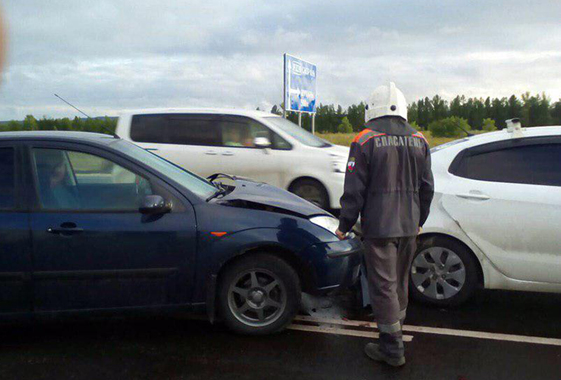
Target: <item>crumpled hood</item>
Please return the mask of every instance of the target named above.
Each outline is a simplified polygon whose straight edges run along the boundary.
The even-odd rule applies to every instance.
[[[284,211],[305,217],[309,217],[315,215],[330,215],[329,213],[314,204],[303,199],[298,196],[280,188],[263,183],[253,181],[245,178],[233,177],[235,184],[235,189],[223,197],[218,200],[218,203],[228,203],[238,201],[243,201],[255,204],[271,207],[273,212],[276,207],[280,212]]]

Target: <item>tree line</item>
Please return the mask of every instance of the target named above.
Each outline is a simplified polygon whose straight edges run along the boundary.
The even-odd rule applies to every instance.
[[[414,127],[424,130],[429,129],[429,124],[449,118],[461,119],[470,130],[488,130],[493,122],[497,129],[505,128],[505,120],[513,118],[520,118],[524,127],[551,125],[561,125],[561,99],[553,103],[545,94],[532,95],[528,92],[519,97],[515,95],[501,98],[467,98],[463,95],[459,95],[449,102],[436,95],[431,98],[426,97],[408,105],[408,120]],[[319,104],[315,119],[315,131],[326,133],[347,132],[356,132],[362,130],[364,123],[365,103],[362,102],[344,109],[340,106]],[[302,116],[302,124],[305,129],[311,130],[311,117]],[[297,113],[290,112],[288,118],[297,124],[298,117]],[[272,113],[281,114],[282,108],[273,105]],[[348,131],[349,123],[353,130]]]
[[[520,118],[523,126],[528,127],[540,125],[561,125],[561,99],[553,103],[545,94],[533,95],[526,93],[519,97],[513,95],[507,98],[467,98],[463,95],[457,96],[450,102],[443,99],[438,95],[417,100],[408,106],[408,120],[415,127],[423,130],[436,128],[441,130],[454,129],[453,125],[459,125],[463,128],[475,130],[491,130],[495,128],[501,129],[505,127],[505,119]],[[0,131],[23,130],[62,130],[85,131],[104,133],[115,131],[117,119],[113,117],[103,117],[86,119],[77,117],[73,119],[65,118],[54,119],[45,117],[38,119],[29,114],[23,121],[12,121],[0,123]],[[344,108],[340,105],[325,105],[321,104],[317,107],[315,119],[315,130],[320,133],[359,132],[364,126],[365,103],[361,103]],[[302,125],[306,130],[311,130],[311,116],[304,114],[302,118]],[[298,124],[298,114],[290,111],[287,118]],[[282,107],[275,105],[269,112],[276,114],[282,114]]]
[[[17,121],[13,120],[8,122],[0,123],[0,131],[23,131],[46,130],[77,131],[82,131],[104,133],[114,132],[116,128],[117,119],[113,117],[82,118],[76,117],[74,119],[66,118],[56,118],[58,119],[44,117],[40,119],[36,119],[33,115],[27,115],[23,121]]]

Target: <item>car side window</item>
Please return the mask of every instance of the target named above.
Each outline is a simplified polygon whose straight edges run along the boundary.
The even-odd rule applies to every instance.
[[[169,115],[168,136],[166,142],[172,144],[196,145],[209,146],[217,146],[221,145],[221,133],[220,128],[216,120],[216,116],[210,115],[202,115],[195,114],[191,115]]]
[[[273,137],[272,141],[273,147],[273,149],[285,150],[289,150],[292,149],[292,145],[279,135],[273,132],[272,133]]]
[[[281,137],[262,124],[255,120],[245,117],[230,116],[226,117],[223,117],[220,123],[222,131],[222,145],[226,147],[239,147],[256,148],[254,141],[256,137],[266,137],[271,143],[271,148],[276,149],[291,149],[291,145]]]
[[[225,117],[219,122],[222,130],[222,145],[228,147],[240,147],[255,148],[254,141],[255,137],[264,137],[270,140],[270,131],[264,126],[248,118],[238,117]]]
[[[1,177],[0,186],[0,210],[7,210],[15,208],[15,173],[14,150],[13,148],[0,148],[0,179]]]
[[[498,182],[556,186],[561,186],[561,144],[546,144],[535,144],[504,148],[486,152],[470,154],[465,156],[459,166],[456,174],[462,177],[476,180]]]
[[[41,208],[48,210],[93,211],[138,211],[142,199],[147,195],[153,195],[152,186],[148,180],[104,158],[91,154],[67,150],[35,148],[33,152],[33,160],[35,167],[36,180]]]
[[[130,138],[135,142],[158,143],[165,143],[167,134],[167,119],[166,115],[133,115],[131,122]]]

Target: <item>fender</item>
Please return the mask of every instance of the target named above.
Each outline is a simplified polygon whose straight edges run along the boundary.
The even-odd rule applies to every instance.
[[[216,291],[218,275],[223,266],[232,259],[261,247],[265,249],[272,249],[277,248],[281,251],[289,252],[301,259],[300,264],[308,271],[316,275],[310,260],[296,255],[313,244],[322,243],[317,237],[298,228],[293,230],[274,228],[253,228],[218,237],[211,238],[205,237],[200,250],[198,264],[196,269],[197,277],[194,284],[205,284],[197,287],[194,292],[193,303],[205,302],[209,305],[214,305],[214,299]]]

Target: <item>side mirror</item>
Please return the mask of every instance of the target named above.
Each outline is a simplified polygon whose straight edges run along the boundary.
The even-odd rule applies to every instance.
[[[263,149],[268,148],[271,146],[271,142],[270,141],[267,137],[256,137],[253,142],[254,146],[258,148],[262,148]]]
[[[139,206],[139,212],[143,214],[150,214],[150,215],[167,213],[171,211],[171,207],[164,199],[164,198],[159,195],[148,195],[143,198],[140,208]]]

